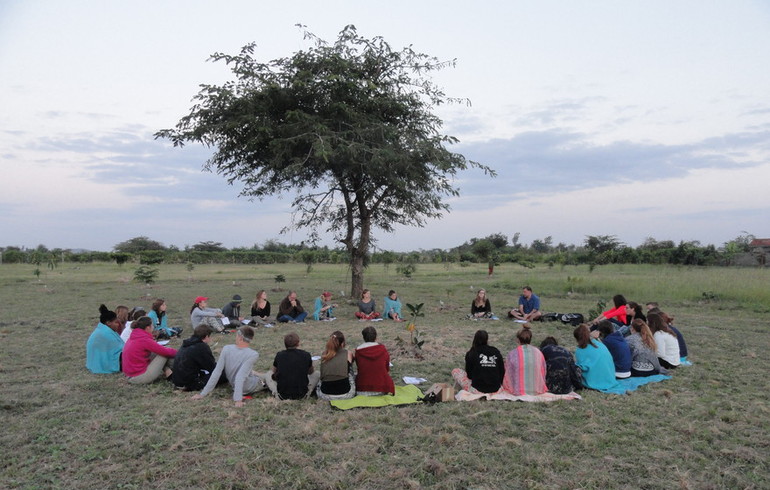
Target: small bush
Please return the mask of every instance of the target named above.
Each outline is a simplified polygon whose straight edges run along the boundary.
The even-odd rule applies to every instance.
[[[154,283],[157,278],[159,274],[159,270],[157,268],[153,268],[143,265],[135,270],[134,275],[134,280],[146,284],[150,284]]]

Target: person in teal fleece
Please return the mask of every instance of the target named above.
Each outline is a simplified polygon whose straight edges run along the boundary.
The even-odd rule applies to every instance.
[[[592,339],[589,327],[584,323],[574,329],[573,333],[578,345],[575,354],[576,365],[581,368],[585,387],[600,391],[614,390],[620,387],[615,375],[615,367],[612,356],[607,348],[601,341]]]
[[[313,318],[317,321],[323,320],[327,321],[335,319],[333,311],[337,304],[331,303],[332,294],[325,290],[320,296],[315,299]]]
[[[103,304],[99,306],[100,315],[100,319],[99,323],[89,337],[86,344],[86,366],[92,373],[99,374],[103,374],[116,373],[121,371],[121,356],[124,345],[124,343],[117,331],[120,327],[120,323],[115,312],[111,311]]]
[[[183,330],[182,328],[174,328],[168,326],[166,313],[167,307],[165,300],[160,297],[153,302],[151,310],[147,315],[152,319],[154,328],[153,331],[153,335],[157,338],[170,338],[174,336],[180,337]]]
[[[401,318],[402,316],[401,309],[402,305],[395,291],[394,290],[390,290],[387,297],[384,298],[383,316],[394,320],[398,322],[405,321]]]

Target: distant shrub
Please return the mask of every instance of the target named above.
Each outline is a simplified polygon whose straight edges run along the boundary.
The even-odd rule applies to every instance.
[[[134,280],[146,284],[150,284],[154,283],[157,278],[159,274],[159,270],[157,268],[153,268],[143,265],[135,270],[134,275]]]

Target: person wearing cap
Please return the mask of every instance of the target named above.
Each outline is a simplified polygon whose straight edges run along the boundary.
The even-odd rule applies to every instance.
[[[211,326],[215,331],[220,333],[224,331],[224,326],[221,319],[224,317],[221,310],[214,308],[209,308],[207,302],[209,298],[208,297],[198,296],[195,300],[190,312],[191,318],[191,322],[193,329],[201,324],[206,324]]]
[[[124,343],[118,332],[121,325],[115,312],[109,310],[103,303],[99,308],[100,316],[99,323],[89,337],[86,344],[86,368],[94,374],[104,374],[121,372],[121,359]]]
[[[221,310],[223,315],[229,319],[231,327],[236,328],[242,325],[242,320],[245,318],[240,315],[240,306],[242,302],[242,297],[237,294],[232,297],[232,301],[225,305]]]
[[[209,394],[217,385],[221,375],[225,374],[229,383],[234,388],[232,397],[236,407],[243,407],[243,396],[265,389],[264,382],[252,368],[259,357],[258,352],[249,347],[254,335],[254,329],[248,326],[241,326],[236,333],[236,342],[223,348],[215,367],[202,391],[198,394],[191,396],[195,400],[200,400]]]
[[[313,318],[317,321],[329,321],[334,320],[333,310],[338,304],[331,303],[332,293],[325,290],[320,296],[315,299]]]
[[[289,291],[288,295],[283,299],[279,305],[277,318],[277,322],[284,323],[290,322],[295,323],[301,323],[305,320],[307,313],[302,306],[299,300],[298,301],[296,291]]]

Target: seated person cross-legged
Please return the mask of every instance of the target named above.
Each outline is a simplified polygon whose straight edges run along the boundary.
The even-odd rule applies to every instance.
[[[369,289],[364,289],[361,295],[361,299],[358,303],[359,311],[355,313],[355,316],[361,320],[373,320],[380,317],[380,313],[376,311],[376,301],[371,297],[371,293]]]
[[[504,358],[498,349],[488,344],[488,333],[484,330],[478,330],[474,336],[471,348],[465,355],[465,370],[459,369],[453,369],[452,375],[460,389],[474,393],[494,393],[500,390],[505,372]]]
[[[303,323],[307,315],[307,313],[302,306],[300,301],[298,300],[296,291],[289,291],[288,295],[283,299],[279,305],[277,318],[276,318],[279,323]]]
[[[546,365],[544,357],[537,347],[530,345],[532,336],[530,328],[522,328],[516,335],[519,345],[509,353],[506,361],[503,385],[504,390],[517,396],[526,395],[538,395],[548,391],[545,380],[546,374]]]
[[[471,304],[471,308],[470,319],[497,319],[492,312],[491,303],[487,296],[485,289],[480,289]]]
[[[355,379],[351,371],[353,354],[346,349],[345,336],[341,331],[334,331],[327,341],[325,351],[321,357],[320,372],[320,380],[316,392],[319,399],[324,400],[335,400],[352,398],[355,394]]]
[[[644,320],[637,318],[632,321],[631,328],[631,333],[626,339],[630,349],[632,357],[631,376],[636,377],[645,377],[660,374],[668,374],[668,371],[660,365],[656,351],[657,347],[652,333]]]
[[[299,348],[300,339],[297,333],[289,333],[284,338],[284,343],[286,350],[276,353],[271,371],[265,375],[265,381],[272,394],[281,400],[294,400],[308,397],[315,389],[320,377],[320,373],[314,370],[310,353]]]
[[[533,293],[531,286],[524,286],[518,301],[518,307],[510,311],[508,315],[512,319],[530,322],[538,320],[541,318],[542,314],[540,310],[540,297]]]
[[[582,375],[576,365],[575,360],[571,352],[558,344],[557,340],[553,336],[548,336],[540,343],[540,350],[544,357],[546,362],[546,383],[549,392],[556,394],[569,394],[575,390],[579,390],[583,388],[581,379]]]
[[[591,334],[587,324],[581,324],[572,331],[577,343],[577,348],[575,352],[575,362],[581,370],[583,377],[583,383],[586,388],[598,390],[608,390],[617,388],[619,384],[615,376],[615,368],[612,356],[606,346],[600,341],[591,338]]]
[[[630,348],[625,338],[619,331],[615,331],[614,325],[609,320],[601,320],[598,324],[598,329],[591,334],[593,338],[600,338],[609,351],[612,356],[615,369],[615,374],[616,378],[621,379],[629,378],[631,374],[632,357]]]
[[[395,394],[395,385],[389,373],[390,363],[390,356],[385,346],[377,342],[377,330],[373,327],[369,326],[361,330],[364,342],[355,349],[354,357],[357,368],[356,383],[356,394],[368,396],[372,395]]]

